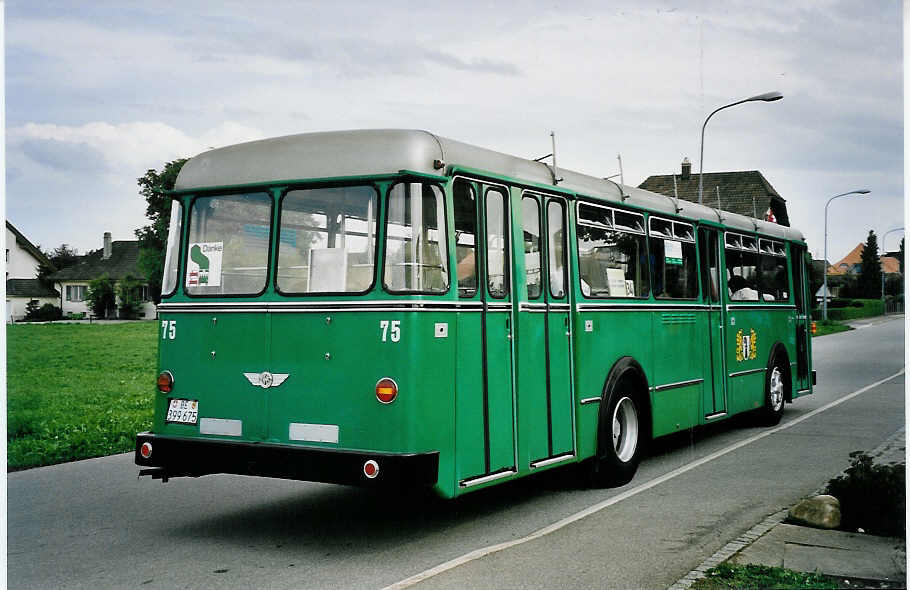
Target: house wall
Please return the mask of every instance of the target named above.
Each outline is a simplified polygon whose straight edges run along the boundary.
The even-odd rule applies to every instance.
[[[16,241],[16,235],[5,226],[7,255],[6,266],[6,279],[14,278],[17,279],[32,279],[37,277],[37,273],[39,262],[26,250],[19,245]]]
[[[64,317],[71,313],[75,314],[82,313],[87,317],[92,313],[88,300],[80,301],[68,301],[66,297],[66,286],[85,286],[87,291],[88,285],[88,281],[67,281],[56,283],[57,290],[61,293],[62,303],[62,310]],[[139,319],[154,319],[156,316],[156,307],[154,303],[150,301],[142,304],[139,309]],[[55,305],[61,305],[60,301],[54,300]]]
[[[59,306],[59,300],[55,297],[29,297],[7,296],[6,301],[6,319],[7,323],[12,322],[20,321],[24,319],[27,311],[26,307],[29,301],[36,299],[40,307],[47,303],[49,303],[55,306]]]

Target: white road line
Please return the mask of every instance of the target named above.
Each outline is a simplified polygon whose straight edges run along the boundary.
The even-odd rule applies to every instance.
[[[622,493],[591,506],[521,538],[492,545],[475,550],[426,570],[387,587],[382,590],[397,590],[406,588],[437,575],[488,555],[514,547],[545,536],[604,509],[652,488],[727,454],[776,433],[792,427],[820,413],[856,397],[903,374],[906,370],[902,369],[897,373],[864,387],[814,410],[798,418],[733,444]]]

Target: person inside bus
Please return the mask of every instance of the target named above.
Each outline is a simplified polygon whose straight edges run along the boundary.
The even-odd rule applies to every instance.
[[[731,301],[758,301],[758,291],[750,287],[748,281],[741,276],[734,274],[728,282],[728,287]]]

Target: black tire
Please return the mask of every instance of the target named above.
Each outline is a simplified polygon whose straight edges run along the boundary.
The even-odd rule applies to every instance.
[[[771,361],[766,372],[764,405],[759,412],[759,420],[761,424],[768,426],[774,426],[780,423],[782,417],[787,393],[787,381],[789,373],[781,355],[777,353]]]
[[[601,412],[598,434],[598,454],[590,461],[589,478],[594,487],[615,487],[623,485],[632,480],[645,451],[648,430],[646,425],[647,413],[632,379],[622,379],[608,393],[606,411]]]

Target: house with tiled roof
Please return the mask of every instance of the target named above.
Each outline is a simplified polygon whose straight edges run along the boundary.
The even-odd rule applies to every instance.
[[[138,295],[142,303],[139,310],[139,318],[155,318],[156,308],[151,299],[146,279],[138,266],[139,252],[139,241],[112,241],[110,232],[105,232],[103,238],[103,249],[86,254],[77,264],[51,274],[48,278],[53,281],[60,293],[60,303],[64,315],[75,314],[91,315],[90,303],[86,299],[89,283],[93,280],[106,277],[116,282],[127,277],[131,277],[141,282]],[[116,317],[116,310],[108,310],[106,317]]]
[[[861,270],[861,258],[865,243],[861,242],[847,254],[844,258],[828,267],[828,276],[858,275]],[[882,256],[879,258],[882,271],[885,275],[900,273],[900,263],[899,259],[892,256]]]
[[[750,217],[767,220],[786,226],[790,225],[785,200],[758,170],[731,172],[707,172],[703,174],[703,191],[704,205]],[[683,159],[680,174],[662,175],[652,175],[639,185],[640,188],[668,196],[697,203],[699,199],[699,174],[693,174],[688,159]]]
[[[39,307],[47,303],[57,305],[60,294],[37,278],[39,268],[42,264],[54,269],[49,259],[16,228],[6,219],[6,248],[5,252],[6,290],[6,321],[18,321],[25,318],[27,305],[33,300]]]

